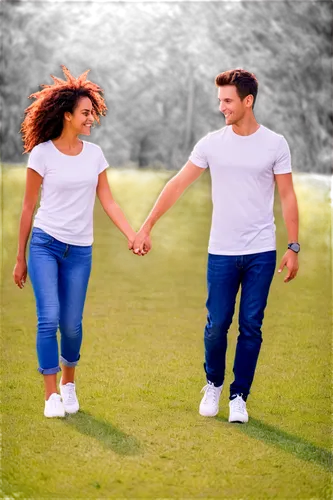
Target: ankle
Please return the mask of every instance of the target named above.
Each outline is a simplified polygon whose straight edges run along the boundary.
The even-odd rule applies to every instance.
[[[75,375],[75,367],[69,367],[65,365],[62,365],[62,369],[61,382],[62,385],[66,385],[68,383],[74,383]]]
[[[58,394],[57,391],[46,391],[45,394],[45,401],[48,401],[51,395],[54,394]]]
[[[66,377],[62,376],[61,380],[61,384],[64,385],[68,384],[69,383],[75,383],[74,381],[74,377]]]

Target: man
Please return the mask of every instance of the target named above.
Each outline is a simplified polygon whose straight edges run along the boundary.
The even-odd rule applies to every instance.
[[[246,402],[253,379],[262,341],[261,328],[268,295],[276,264],[276,249],[273,207],[275,181],[277,185],[288,235],[288,244],[279,268],[280,273],[286,265],[288,272],[284,280],[288,282],[296,276],[298,269],[298,207],[293,187],[289,147],[285,139],[257,122],[253,111],[259,85],[254,75],[244,70],[238,69],[224,72],[218,75],[215,82],[218,89],[219,108],[225,118],[226,126],[207,135],[197,143],[183,169],[166,184],[150,214],[138,233],[133,246],[134,253],[145,254],[151,247],[150,233],[155,223],[176,201],[188,186],[209,166],[211,172],[213,211],[209,245],[207,281],[208,285],[207,309],[208,313],[204,336],[206,384],[202,391],[204,395],[200,403],[199,412],[202,416],[213,417],[219,412],[219,400],[224,382],[227,333],[232,321],[237,293],[241,286],[239,321],[239,332],[233,370],[235,379],[230,386],[229,422],[248,422]]]

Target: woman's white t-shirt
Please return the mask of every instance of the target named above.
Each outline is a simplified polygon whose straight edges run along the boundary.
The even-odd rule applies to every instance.
[[[51,140],[34,146],[30,154],[27,167],[34,170],[43,177],[40,205],[34,220],[33,226],[41,229],[60,241],[69,244],[83,246],[90,246],[93,242],[93,212],[96,195],[96,190],[99,174],[107,168],[108,164],[100,147],[92,143],[83,141],[83,148],[80,154],[72,156],[61,153],[56,147]]]

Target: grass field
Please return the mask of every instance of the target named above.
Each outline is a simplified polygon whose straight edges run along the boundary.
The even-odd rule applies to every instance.
[[[84,316],[84,340],[77,380],[81,409],[80,413],[62,420],[43,418],[43,382],[36,369],[35,338],[35,306],[30,282],[23,291],[14,286],[11,276],[16,251],[18,224],[24,186],[24,168],[3,168],[3,244],[1,392],[2,406],[2,493],[6,498],[144,498],[317,499],[331,498],[332,457],[331,452],[331,266],[329,184],[327,179],[314,176],[295,175],[295,185],[300,207],[301,231],[300,273],[294,282],[284,285],[282,276],[276,275],[273,282],[263,330],[264,341],[248,407],[251,421],[246,425],[228,425],[228,389],[223,392],[218,418],[205,419],[198,414],[200,391],[205,382],[203,371],[203,330],[205,322],[205,272],[211,212],[209,178],[206,173],[158,224],[153,233],[153,251],[142,259],[128,252],[125,239],[112,225],[97,202],[95,214],[94,262]],[[142,222],[161,188],[171,174],[165,172],[109,171],[113,194],[136,229]],[[229,333],[226,384],[232,382],[232,367],[237,329],[236,320]],[[280,204],[276,203],[278,257],[282,257],[286,244],[286,233],[281,217]]]

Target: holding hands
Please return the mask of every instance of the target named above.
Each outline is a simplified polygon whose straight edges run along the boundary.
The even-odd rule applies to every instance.
[[[128,246],[131,251],[135,254],[139,256],[143,256],[148,253],[151,249],[152,246],[149,231],[142,227],[135,236],[133,240],[128,239]]]

